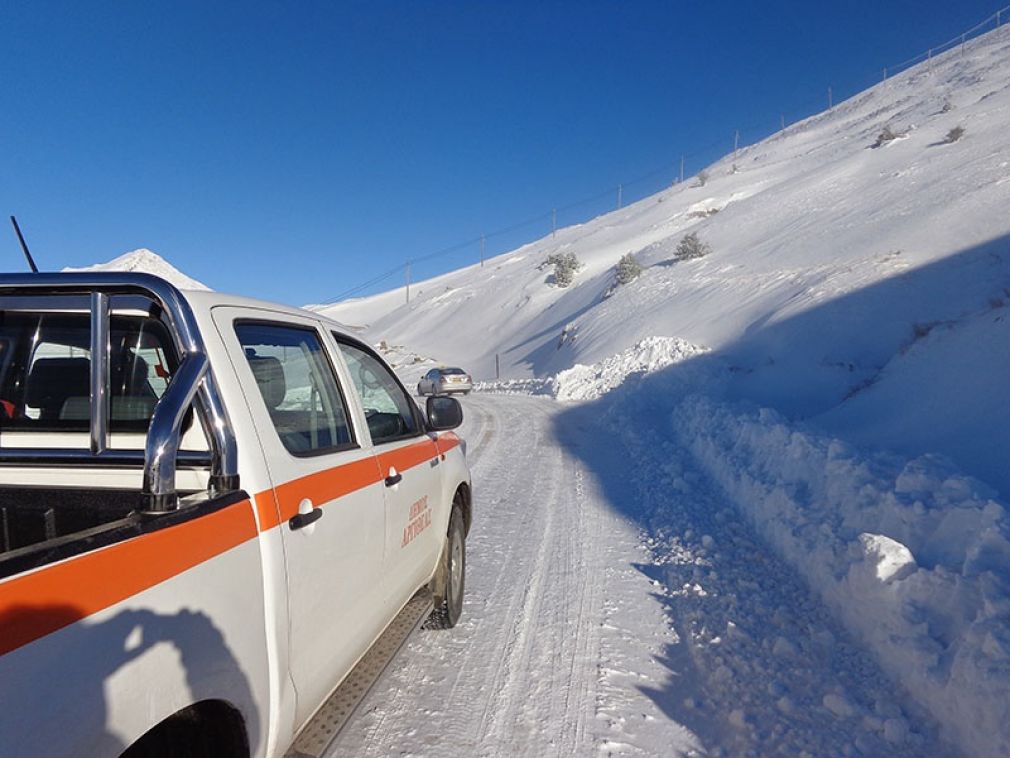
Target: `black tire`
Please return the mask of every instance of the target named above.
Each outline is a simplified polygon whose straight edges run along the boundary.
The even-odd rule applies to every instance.
[[[444,572],[444,597],[434,596],[434,609],[429,619],[428,626],[432,628],[447,629],[454,627],[461,617],[465,584],[465,524],[460,508],[454,505],[451,513],[445,546],[442,553],[439,571]]]

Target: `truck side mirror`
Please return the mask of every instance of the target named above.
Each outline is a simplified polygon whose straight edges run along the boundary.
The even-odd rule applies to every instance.
[[[428,429],[432,431],[442,431],[454,429],[462,423],[463,417],[462,407],[457,399],[447,396],[429,396],[426,401],[426,413]]]

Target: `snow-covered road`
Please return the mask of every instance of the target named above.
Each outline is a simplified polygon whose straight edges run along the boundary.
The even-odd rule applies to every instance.
[[[331,755],[380,756],[407,755],[514,756],[744,754],[944,754],[931,723],[902,697],[863,650],[854,644],[794,574],[762,545],[682,453],[642,435],[629,442],[609,433],[588,407],[572,406],[537,397],[475,394],[465,399],[465,426],[476,499],[474,525],[468,540],[467,593],[463,621],[451,632],[420,630],[408,642],[331,748]],[[650,474],[661,463],[666,471],[677,465],[689,487],[671,491]]]

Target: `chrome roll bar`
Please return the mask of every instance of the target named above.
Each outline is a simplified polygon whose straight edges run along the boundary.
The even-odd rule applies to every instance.
[[[181,361],[165,392],[155,406],[149,427],[144,455],[143,495],[147,498],[147,511],[165,511],[177,508],[178,498],[175,483],[183,421],[189,408],[194,407],[211,447],[209,491],[212,496],[238,489],[237,446],[227,412],[219,394],[203,341],[190,305],[175,286],[160,278],[149,274],[114,272],[75,272],[71,273],[0,274],[0,297],[85,295],[90,297],[91,327],[91,354],[90,457],[98,461],[132,459],[128,451],[109,450],[109,381],[110,297],[116,295],[139,295],[153,301],[161,311],[160,315],[172,334]],[[45,458],[81,462],[84,451],[74,449],[45,449]],[[0,450],[0,462],[16,463],[25,461],[24,450]],[[32,450],[36,461],[42,450]]]

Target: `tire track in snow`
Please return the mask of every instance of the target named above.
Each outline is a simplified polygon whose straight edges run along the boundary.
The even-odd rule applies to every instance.
[[[575,620],[566,627],[574,633],[571,653],[568,657],[567,679],[570,685],[565,689],[564,708],[560,714],[552,714],[552,723],[562,723],[562,729],[559,753],[563,755],[575,754],[586,741],[587,709],[591,705],[595,717],[596,699],[596,676],[580,676],[579,667],[593,668],[598,658],[602,587],[597,556],[592,555],[587,548],[589,541],[585,536],[597,532],[598,510],[582,507],[586,500],[585,476],[581,467],[575,464],[575,482],[576,504],[581,514],[579,533],[570,533],[569,542],[579,551],[577,563],[573,568],[580,581]]]
[[[545,521],[542,527],[537,530],[537,543],[532,565],[527,565],[523,571],[525,581],[516,584],[507,616],[513,622],[495,670],[492,698],[487,702],[482,718],[478,737],[479,743],[491,742],[499,744],[507,742],[515,725],[515,711],[518,686],[516,680],[524,675],[528,658],[532,627],[539,615],[544,587],[548,554],[553,546],[553,534],[556,517],[555,508],[551,506],[557,501],[561,485],[558,477],[549,477],[549,495],[543,500]],[[531,450],[542,449],[542,424],[536,424],[537,436]],[[543,458],[536,461],[538,469],[532,481],[541,482]],[[534,492],[541,492],[541,487],[533,486]]]
[[[467,591],[462,622],[450,632],[421,630],[405,646],[334,745],[331,755],[567,756],[592,754],[607,736],[608,724],[596,717],[601,705],[599,683],[604,604],[613,560],[626,566],[638,556],[636,533],[613,515],[604,520],[607,504],[581,463],[555,439],[554,420],[561,407],[546,398],[478,396],[466,400],[465,438],[479,441],[469,450],[475,497],[473,529],[468,540]],[[631,684],[617,698],[604,703],[612,714],[632,703],[638,717],[653,704]],[[660,610],[645,588],[635,585],[637,599],[663,624]],[[659,670],[651,657],[656,648],[645,645],[641,658]],[[618,642],[624,649],[639,643],[633,639]]]
[[[370,751],[368,746],[383,744],[388,723],[402,723],[415,707],[415,691],[424,685],[425,670],[417,666],[396,670],[397,685],[387,690],[385,701],[380,708],[371,702],[371,693],[358,711],[369,715],[359,723],[370,722],[364,730],[362,745],[347,752],[357,755],[383,755],[382,750]],[[474,527],[468,543],[480,537],[482,518],[481,508],[483,496],[477,484],[479,477],[478,472],[485,468],[478,462],[487,454],[489,445],[493,454],[500,440],[494,437],[496,425],[495,415],[477,404],[467,403],[464,413],[464,425],[460,432],[466,440],[479,436],[480,443],[468,449],[468,459],[474,480]],[[334,755],[343,753],[345,743],[354,743],[353,729],[348,729],[351,735],[342,734],[334,744]],[[431,631],[417,635],[407,643],[408,648],[415,645],[422,647],[430,639]],[[460,672],[467,672],[472,648],[467,646]],[[470,611],[469,597],[465,600],[464,619]],[[465,741],[465,734],[458,734],[454,742]],[[381,689],[384,682],[380,679],[373,691]],[[458,673],[451,692],[455,692],[459,679]],[[468,558],[473,549],[473,544],[467,544]],[[511,488],[502,494],[507,498],[512,495]],[[487,460],[494,460],[499,456],[491,455]],[[454,705],[452,696],[446,700]],[[446,736],[453,736],[451,728]]]

